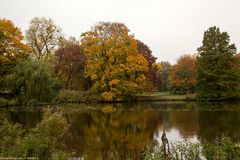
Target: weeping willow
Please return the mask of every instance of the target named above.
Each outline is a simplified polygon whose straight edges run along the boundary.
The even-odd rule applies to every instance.
[[[38,62],[24,61],[26,62],[21,62],[19,63],[13,68],[11,76],[8,79],[8,83],[6,84],[10,87],[12,92],[16,95],[20,96],[24,102],[32,101],[43,102],[49,102],[53,97],[56,93],[60,87],[60,84],[57,78],[54,73],[53,68],[50,64],[48,64],[45,62]]]

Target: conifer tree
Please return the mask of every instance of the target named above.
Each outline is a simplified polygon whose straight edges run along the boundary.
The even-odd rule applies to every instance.
[[[202,42],[202,46],[198,48],[197,69],[197,98],[202,99],[215,100],[232,99],[237,97],[239,93],[239,70],[237,62],[235,57],[236,51],[235,44],[230,44],[230,38],[227,32],[221,32],[220,29],[214,26],[210,28],[204,33],[204,37]]]

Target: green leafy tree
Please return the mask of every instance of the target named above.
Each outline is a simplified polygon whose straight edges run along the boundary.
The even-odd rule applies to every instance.
[[[93,27],[91,31],[82,34],[82,46],[84,50],[87,60],[86,61],[85,76],[90,78],[92,85],[92,89],[102,94],[102,97],[106,100],[113,100],[120,99],[124,97],[135,93],[143,89],[146,85],[146,78],[144,74],[148,69],[148,65],[146,60],[138,51],[137,47],[137,43],[133,36],[129,34],[129,30],[124,24],[120,23],[101,22]]]
[[[16,65],[13,69],[13,73],[8,79],[7,84],[15,96],[16,95],[22,97],[23,103],[26,103],[30,101],[43,102],[48,102],[52,99],[55,94],[56,96],[56,91],[59,89],[60,85],[58,80],[54,73],[53,68],[52,66],[46,63],[40,61],[38,62],[24,61],[26,62],[21,62]]]
[[[230,44],[230,38],[227,32],[221,32],[220,29],[214,26],[208,29],[204,34],[203,43],[202,41],[202,46],[198,48],[197,67],[197,95],[198,99],[229,99],[236,98],[239,94],[239,88],[240,76],[239,71],[240,69],[236,59],[234,56],[236,53],[236,48],[234,44]]]
[[[234,67],[236,71],[236,73],[234,74],[236,74],[238,78],[238,82],[240,81],[240,53],[239,53],[235,55],[234,59],[235,63]],[[237,89],[235,96],[236,94],[238,101],[240,98],[240,83],[237,83],[236,84],[236,91]]]
[[[162,91],[166,91],[168,90],[169,78],[170,71],[171,67],[171,64],[167,61],[163,61],[159,64],[161,64],[162,70],[160,77],[161,75],[161,83],[159,87],[158,86],[158,90]]]

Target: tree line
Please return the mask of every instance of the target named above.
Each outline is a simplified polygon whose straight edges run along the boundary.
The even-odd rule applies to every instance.
[[[159,91],[170,91],[175,94],[196,93],[198,99],[205,100],[216,100],[235,99],[239,98],[240,92],[240,57],[234,44],[230,44],[230,38],[227,32],[221,32],[219,28],[215,27],[210,27],[204,34],[202,45],[197,50],[197,54],[187,54],[179,57],[176,64],[172,65],[168,61],[156,62],[157,58],[153,56],[150,48],[144,43],[133,36],[125,24],[114,22],[100,22],[95,25],[88,31],[82,33],[79,40],[74,37],[66,38],[61,29],[50,19],[35,17],[31,21],[24,37],[19,28],[14,25],[12,21],[5,19],[0,19],[0,91],[1,97],[7,98],[12,97],[16,98],[22,102],[36,101],[37,102],[49,102],[63,89],[84,92],[90,91],[94,94],[100,95],[105,101],[128,100],[137,93]]]

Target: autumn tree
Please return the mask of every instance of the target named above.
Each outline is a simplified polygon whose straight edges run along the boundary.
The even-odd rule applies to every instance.
[[[32,50],[32,57],[34,60],[38,60],[49,61],[52,57],[53,52],[55,51],[60,44],[62,38],[62,34],[61,29],[54,24],[53,20],[44,18],[35,17],[31,20],[30,25],[27,31],[26,32],[26,40]]]
[[[193,55],[183,55],[177,60],[177,64],[172,67],[171,70],[169,77],[170,83],[170,88],[173,92],[190,93],[194,92],[195,90],[196,80],[195,75],[196,57]]]
[[[239,88],[240,76],[239,71],[240,69],[235,57],[236,52],[236,48],[234,44],[230,44],[230,38],[227,32],[221,32],[220,29],[214,26],[215,27],[211,27],[206,31],[205,31],[202,43],[202,46],[198,48],[197,67],[197,95],[198,99],[210,99],[208,100],[217,99],[229,99],[236,98],[239,94]]]
[[[148,80],[148,85],[147,87],[149,91],[154,91],[161,83],[161,78],[159,73],[158,73],[161,66],[160,64],[156,64],[156,60],[157,58],[152,55],[152,52],[148,46],[139,40],[137,40],[137,44],[138,52],[143,55],[146,60],[147,60],[148,64],[148,71],[147,71],[144,73],[146,77]]]
[[[0,86],[1,90],[3,89],[4,85],[3,81],[9,73],[11,69],[15,66],[17,62],[21,60],[26,59],[28,55],[29,47],[22,42],[23,38],[22,32],[21,32],[19,28],[14,25],[10,20],[2,19],[0,19],[0,81],[1,85]]]
[[[71,38],[68,42],[67,40],[64,45],[55,52],[55,70],[58,76],[64,81],[65,87],[67,89],[76,89],[74,90],[83,89],[84,87],[84,72],[86,57],[84,56],[79,44],[77,41]]]
[[[96,25],[89,31],[82,34],[82,45],[87,58],[85,72],[85,76],[90,78],[92,83],[92,88],[102,94],[102,97],[106,100],[118,100],[124,97],[124,96],[133,94],[143,89],[146,85],[146,78],[144,74],[142,74],[148,70],[147,62],[143,56],[138,53],[137,43],[133,36],[129,34],[129,29],[122,23],[101,22]]]

